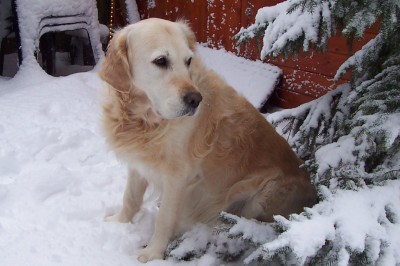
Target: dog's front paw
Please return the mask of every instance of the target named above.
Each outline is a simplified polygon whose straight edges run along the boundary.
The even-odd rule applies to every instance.
[[[126,223],[130,222],[131,219],[127,219],[129,218],[122,215],[119,213],[117,213],[117,214],[104,217],[104,221],[109,222],[115,222]]]
[[[138,251],[137,254],[137,258],[139,262],[145,263],[154,260],[159,259],[163,259],[164,257],[164,252],[155,250],[148,247]]]

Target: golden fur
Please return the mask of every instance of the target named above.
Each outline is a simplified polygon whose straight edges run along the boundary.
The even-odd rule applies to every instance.
[[[121,211],[115,215],[105,218],[111,221],[129,222],[140,208],[147,185],[151,182],[161,193],[161,205],[156,219],[155,230],[149,245],[138,253],[138,259],[143,262],[163,257],[166,246],[174,234],[183,232],[196,223],[215,224],[221,211],[226,211],[249,218],[254,218],[264,221],[271,221],[276,214],[287,216],[315,203],[316,195],[306,171],[300,168],[301,162],[293,152],[287,143],[252,105],[230,87],[216,74],[204,66],[196,56],[194,35],[185,23],[176,23],[158,19],[148,19],[127,27],[115,34],[100,72],[101,78],[107,82],[108,91],[104,105],[104,127],[106,139],[119,158],[128,164],[129,174]],[[190,109],[182,98],[189,93],[201,95],[199,107]],[[161,67],[153,62],[161,57],[167,58],[167,67]]]

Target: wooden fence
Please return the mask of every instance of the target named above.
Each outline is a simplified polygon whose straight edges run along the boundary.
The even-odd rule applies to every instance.
[[[205,43],[210,47],[223,48],[238,55],[254,60],[259,59],[260,53],[254,40],[238,48],[232,38],[242,27],[246,27],[252,24],[258,9],[265,6],[271,6],[283,1],[279,0],[206,0],[202,1],[196,0],[138,0],[137,2],[141,18],[157,17],[172,20],[183,18],[189,21],[199,42]],[[347,41],[344,37],[336,36],[329,41],[327,53],[301,53],[296,60],[291,59],[285,61],[281,58],[269,60],[268,62],[281,68],[284,74],[283,78],[271,100],[272,104],[285,108],[291,108],[319,97],[325,94],[336,86],[332,80],[337,68],[352,54]],[[376,29],[371,29],[366,35],[364,40],[354,42],[352,51],[356,51],[369,40],[375,36]],[[339,83],[347,81],[350,75],[346,75]]]

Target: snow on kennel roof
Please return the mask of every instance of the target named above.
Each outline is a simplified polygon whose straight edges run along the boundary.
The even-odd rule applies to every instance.
[[[38,46],[41,33],[46,32],[46,25],[52,24],[52,20],[47,22],[50,23],[45,25],[44,21],[50,19],[55,21],[57,17],[63,17],[62,22],[64,26],[57,27],[59,31],[67,30],[71,30],[70,23],[74,23],[78,20],[74,16],[78,15],[83,26],[88,29],[92,41],[96,43],[94,55],[96,59],[100,59],[98,55],[102,54],[102,48],[100,42],[100,37],[98,17],[96,2],[93,0],[88,1],[74,0],[35,0],[33,5],[32,0],[16,0],[16,9],[18,16],[18,20],[21,42],[22,56],[24,60],[35,61],[34,53]]]

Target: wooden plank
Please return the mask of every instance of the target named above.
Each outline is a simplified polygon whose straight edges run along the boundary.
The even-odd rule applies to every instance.
[[[223,47],[229,51],[231,51],[235,47],[233,42],[231,38],[235,33],[239,31],[241,23],[241,0],[230,0],[226,1],[220,0],[216,0],[212,1],[207,1],[207,10],[208,14],[207,21],[207,39],[206,43],[210,46],[219,48]]]
[[[289,102],[284,104],[286,109],[290,104],[290,108],[295,107],[302,103],[307,102],[305,100],[315,99],[320,97],[330,91],[336,88],[336,86],[347,81],[341,80],[336,83],[333,82],[330,77],[315,73],[312,73],[294,69],[289,67],[280,67],[283,71],[283,77],[280,84],[278,86],[279,91],[281,91],[278,98],[282,97]],[[275,99],[277,96],[275,95],[271,101],[275,103],[283,103],[283,100]],[[284,98],[289,95],[293,95],[291,96],[299,95],[300,98],[297,100],[290,98]],[[283,107],[281,104],[277,106]]]
[[[296,107],[300,105],[311,101],[315,98],[302,94],[277,88],[274,93],[273,95],[268,102],[269,105],[276,106],[287,109]]]
[[[148,1],[141,0],[143,1],[137,1],[138,9],[142,19],[153,17],[161,18],[166,19],[171,21],[175,21],[178,19],[183,19],[189,22],[191,27],[195,33],[196,37],[199,42],[205,42],[206,40],[207,32],[204,30],[206,27],[207,16],[206,1],[192,1],[180,0],[170,1],[154,0],[154,7],[150,6],[150,9],[149,6]]]
[[[325,94],[329,91],[333,89],[335,84],[332,82],[331,78],[317,73],[308,72],[287,67],[283,66],[284,67],[280,67],[283,71],[283,78],[279,86],[280,87],[290,91],[292,91],[306,95],[312,97],[317,98]]]
[[[298,58],[299,59],[290,59],[284,60],[281,56],[277,59],[272,59],[267,61],[280,67],[285,67],[284,66],[308,72],[325,75],[325,76],[334,77],[336,71],[339,67],[347,58],[346,56],[329,52],[324,54],[320,53],[306,53],[300,52]]]
[[[376,36],[376,34],[374,33],[367,32],[364,34],[364,38],[359,40],[355,40],[351,43],[351,47],[350,48],[350,43],[346,36],[341,35],[337,35],[330,38],[328,42],[328,46],[327,51],[333,53],[349,56],[353,55],[356,52],[361,49],[363,45],[364,45]]]

